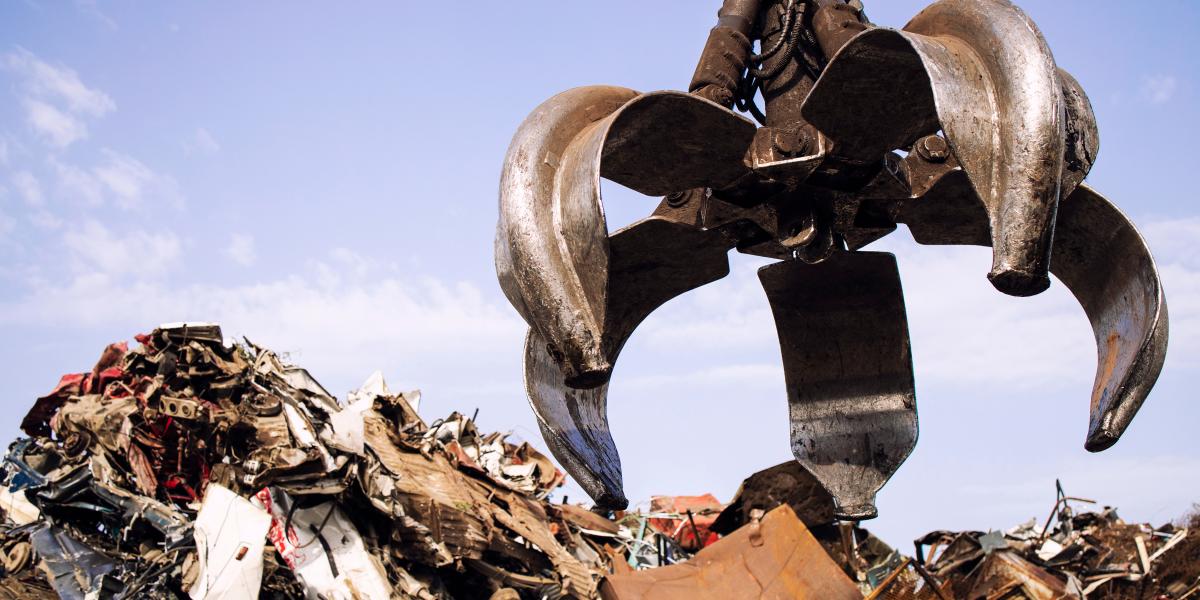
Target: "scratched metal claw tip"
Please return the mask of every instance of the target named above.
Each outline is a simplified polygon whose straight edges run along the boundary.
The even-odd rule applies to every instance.
[[[571,389],[564,384],[561,369],[547,351],[545,342],[531,329],[527,334],[524,358],[525,382],[528,399],[542,434],[552,453],[586,492],[601,506],[611,509],[622,509],[628,504],[623,491],[622,474],[620,457],[608,427],[607,406],[607,384],[588,390]]]
[[[1025,297],[1037,295],[1048,289],[1051,284],[1049,276],[1044,273],[1028,271],[1002,264],[988,274],[988,280],[999,291],[1008,295],[1019,297]]]
[[[860,504],[848,505],[835,504],[835,509],[834,514],[837,519],[845,521],[861,521],[874,519],[878,517],[878,510],[875,501],[875,497],[873,494],[868,501]]]
[[[1120,435],[1110,428],[1103,427],[1095,431],[1090,432],[1085,443],[1085,449],[1090,452],[1097,453],[1108,449],[1115,445],[1120,439]]]

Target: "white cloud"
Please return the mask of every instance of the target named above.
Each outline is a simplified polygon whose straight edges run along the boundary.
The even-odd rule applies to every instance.
[[[684,382],[690,387],[700,387],[720,385],[745,390],[761,391],[766,388],[783,390],[784,373],[781,363],[748,363],[747,364],[707,365],[702,369],[677,373],[654,372],[639,374],[617,380],[622,392],[633,394],[656,393],[665,388]]]
[[[86,126],[82,121],[71,114],[60,110],[48,103],[34,99],[26,99],[24,103],[28,122],[37,134],[46,142],[58,148],[64,148],[88,136],[88,131]]]
[[[1181,264],[1200,270],[1200,246],[1196,242],[1200,237],[1200,217],[1178,219],[1157,219],[1151,220],[1139,227],[1153,253],[1160,264]]]
[[[1165,369],[1183,368],[1195,370],[1200,367],[1200,271],[1177,264],[1170,264],[1160,267],[1170,313],[1170,349],[1167,356]]]
[[[120,237],[94,222],[72,232],[69,243],[81,274],[67,285],[38,284],[22,299],[0,304],[0,326],[36,323],[47,327],[88,328],[102,327],[107,331],[138,331],[158,323],[185,320],[219,321],[229,335],[246,335],[277,350],[304,354],[302,363],[324,380],[358,382],[366,369],[417,364],[474,373],[464,387],[489,384],[498,376],[509,382],[513,401],[519,402],[520,354],[525,326],[502,299],[497,302],[472,284],[424,278],[403,278],[385,269],[370,266],[366,273],[344,268],[345,256],[314,264],[304,272],[251,284],[226,286],[195,284],[171,286],[161,278],[121,278],[156,268],[161,272],[177,259],[180,245],[173,237],[138,233]],[[156,254],[174,258],[157,265],[146,263]],[[322,268],[336,275],[335,280],[323,281]]]
[[[637,336],[645,336],[651,347],[661,351],[684,347],[696,350],[759,349],[763,343],[772,344],[775,339],[774,320],[754,269],[770,261],[736,255],[732,257],[731,273],[727,278],[689,292],[652,315],[638,331]]]
[[[43,209],[36,209],[28,215],[29,221],[36,226],[44,230],[56,230],[62,227],[64,223],[62,219],[50,211]]]
[[[28,207],[40,207],[44,205],[44,199],[40,183],[34,175],[28,171],[23,171],[16,172],[12,177],[12,185],[17,193]]]
[[[75,5],[80,12],[95,19],[110,29],[114,30],[118,29],[117,22],[105,13],[101,11],[96,0],[76,0]]]
[[[43,61],[27,50],[18,49],[3,56],[3,63],[8,69],[22,74],[26,79],[26,87],[32,95],[65,103],[68,111],[75,113],[98,117],[114,110],[116,106],[112,99],[104,92],[85,85],[74,70],[60,65],[56,66]]]
[[[158,173],[145,164],[133,157],[105,148],[102,152],[103,160],[88,170],[51,158],[50,163],[56,175],[59,193],[68,198],[93,207],[109,202],[121,209],[130,210],[143,207],[147,202],[179,208],[184,203],[177,182],[171,177]]]
[[[1170,346],[1165,369],[1182,368],[1196,369],[1200,362],[1200,250],[1195,242],[1200,239],[1200,218],[1193,217],[1182,219],[1159,219],[1149,220],[1140,228],[1158,263],[1169,308],[1170,324]]]
[[[1161,105],[1170,101],[1174,96],[1178,87],[1178,81],[1174,76],[1166,75],[1155,75],[1143,78],[1140,94],[1143,99],[1153,105]]]
[[[155,178],[154,172],[143,163],[129,156],[106,150],[105,154],[105,162],[93,169],[93,174],[108,190],[119,207],[127,209],[136,207],[141,204],[144,194]]]
[[[1200,495],[1200,484],[1194,475],[1200,467],[1200,461],[1193,456],[1155,455],[1132,457],[1070,453],[1057,448],[1054,453],[1035,461],[1014,465],[994,464],[972,465],[969,459],[937,464],[943,468],[937,475],[939,493],[931,493],[930,473],[918,471],[935,463],[905,464],[880,495],[881,519],[866,524],[873,533],[892,544],[900,544],[935,528],[954,530],[1002,529],[1012,527],[1036,517],[1040,523],[1046,518],[1054,500],[1055,481],[1060,478],[1066,492],[1072,496],[1093,499],[1102,505],[1116,507],[1120,515],[1130,522],[1149,522],[1156,527],[1180,517]],[[971,449],[963,451],[970,458]]]
[[[88,131],[83,117],[100,117],[115,109],[116,105],[106,93],[89,87],[83,83],[75,71],[65,66],[48,64],[27,50],[19,49],[0,56],[0,66],[23,77],[23,90],[22,103],[25,109],[28,123],[43,140],[52,146],[61,149],[87,137]]]
[[[344,247],[338,247],[329,252],[329,261],[320,261],[314,264],[314,269],[318,282],[325,287],[335,287],[341,285],[344,281],[362,279],[368,276],[371,271],[377,269],[378,265],[362,256]]]
[[[998,293],[985,278],[991,263],[990,248],[955,248],[923,246],[897,241],[887,243],[896,252],[902,276],[912,341],[914,365],[920,378],[939,383],[990,384],[1003,379],[1017,391],[1066,382],[1088,383],[1094,375],[1096,355],[1093,335],[1085,313],[1066,287],[1056,280],[1049,291],[1032,298],[1015,298]],[[1004,365],[1002,374],[996,365]]]
[[[143,280],[160,276],[178,263],[181,253],[181,242],[172,234],[140,231],[124,234],[116,234],[104,225],[94,220],[89,220],[77,227],[73,227],[63,235],[63,243],[69,254],[71,263],[77,271],[87,277],[101,277],[114,280],[126,275]]]
[[[64,163],[52,157],[48,162],[55,173],[58,193],[63,199],[80,202],[86,206],[95,207],[104,203],[104,190],[102,184],[88,171],[72,165]]]
[[[234,234],[231,239],[229,244],[225,251],[226,256],[236,264],[246,267],[253,265],[257,259],[254,236],[245,234]]]
[[[194,152],[209,155],[217,153],[221,147],[218,142],[209,131],[201,127],[196,129],[191,138],[184,143],[184,151],[190,154]]]
[[[16,223],[14,219],[9,216],[2,211],[0,211],[0,241],[4,240],[14,231]]]

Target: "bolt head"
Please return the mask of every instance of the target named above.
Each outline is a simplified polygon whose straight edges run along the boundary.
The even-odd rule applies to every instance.
[[[772,140],[774,149],[780,154],[786,157],[795,157],[804,155],[809,149],[811,142],[808,134],[804,129],[798,128],[784,128],[774,130]]]
[[[918,154],[927,161],[931,162],[940,163],[946,161],[949,157],[949,147],[947,141],[939,135],[931,135],[920,139],[915,145]]]

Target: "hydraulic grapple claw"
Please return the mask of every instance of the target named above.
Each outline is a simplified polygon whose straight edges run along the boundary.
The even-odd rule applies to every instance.
[[[1037,27],[1008,0],[939,0],[898,31],[871,27],[858,9],[839,0],[725,0],[688,94],[593,87],[570,90],[544,103],[523,123],[509,150],[502,178],[496,260],[501,286],[530,327],[525,356],[526,392],[553,454],[600,505],[616,509],[626,505],[620,461],[607,421],[608,381],[617,357],[636,326],[669,299],[726,275],[728,249],[781,260],[759,272],[776,321],[786,380],[794,455],[834,497],[838,517],[855,521],[876,516],[875,495],[912,451],[919,431],[904,301],[894,256],[858,250],[905,224],[919,244],[979,244],[994,248],[989,280],[1003,293],[1024,297],[1047,289],[1051,272],[1071,290],[1091,320],[1099,350],[1086,449],[1099,452],[1117,441],[1143,403],[1163,365],[1167,343],[1167,307],[1153,258],[1131,221],[1083,182],[1095,161],[1100,139],[1091,106],[1078,81],[1057,66]],[[601,176],[646,194],[667,196],[648,218],[609,236],[600,195]],[[762,128],[708,98],[752,112]],[[766,111],[754,105],[760,91]]]
[[[989,279],[999,291],[1016,296],[1036,295],[1047,288],[1054,217],[1058,201],[1066,137],[1064,85],[1047,44],[1030,18],[1006,0],[942,0],[925,9],[902,30],[874,29],[857,36],[835,55],[803,105],[803,116],[839,146],[839,152],[860,160],[870,160],[941,130],[988,214],[994,257]]]

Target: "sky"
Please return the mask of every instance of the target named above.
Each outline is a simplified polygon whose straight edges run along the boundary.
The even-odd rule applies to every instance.
[[[89,370],[105,345],[174,320],[207,321],[284,353],[342,396],[380,369],[393,389],[422,388],[424,417],[479,410],[479,425],[542,444],[520,383],[523,323],[499,291],[492,254],[501,161],[515,128],[536,105],[557,92],[580,85],[613,84],[646,91],[685,88],[720,3],[716,0],[569,2],[178,2],[9,0],[0,4],[0,337],[0,438],[10,438],[33,399],[51,390],[62,373]],[[1059,282],[1037,298],[1010,298],[995,292],[985,278],[991,262],[988,249],[917,246],[904,228],[872,247],[898,254],[908,308],[922,430],[917,449],[879,496],[880,517],[867,527],[901,549],[930,529],[998,529],[1047,515],[1059,477],[1068,493],[1118,507],[1127,520],[1161,523],[1183,515],[1200,497],[1200,408],[1195,391],[1200,359],[1200,206],[1194,186],[1200,3],[1165,0],[1144,11],[1114,0],[1025,1],[1023,5],[1047,37],[1059,65],[1073,73],[1089,93],[1099,121],[1102,149],[1089,181],[1135,220],[1156,255],[1170,306],[1170,351],[1159,383],[1120,444],[1100,455],[1083,450],[1096,352],[1085,314]],[[610,417],[630,499],[710,492],[728,501],[746,475],[789,459],[786,397],[771,315],[754,273],[764,261],[733,254],[731,276],[671,302],[649,318],[627,344],[610,388]],[[613,230],[650,213],[657,200],[610,189],[607,214]],[[866,5],[873,22],[899,28],[923,6],[910,0],[876,0]],[[585,499],[573,484],[564,491],[572,502]]]

